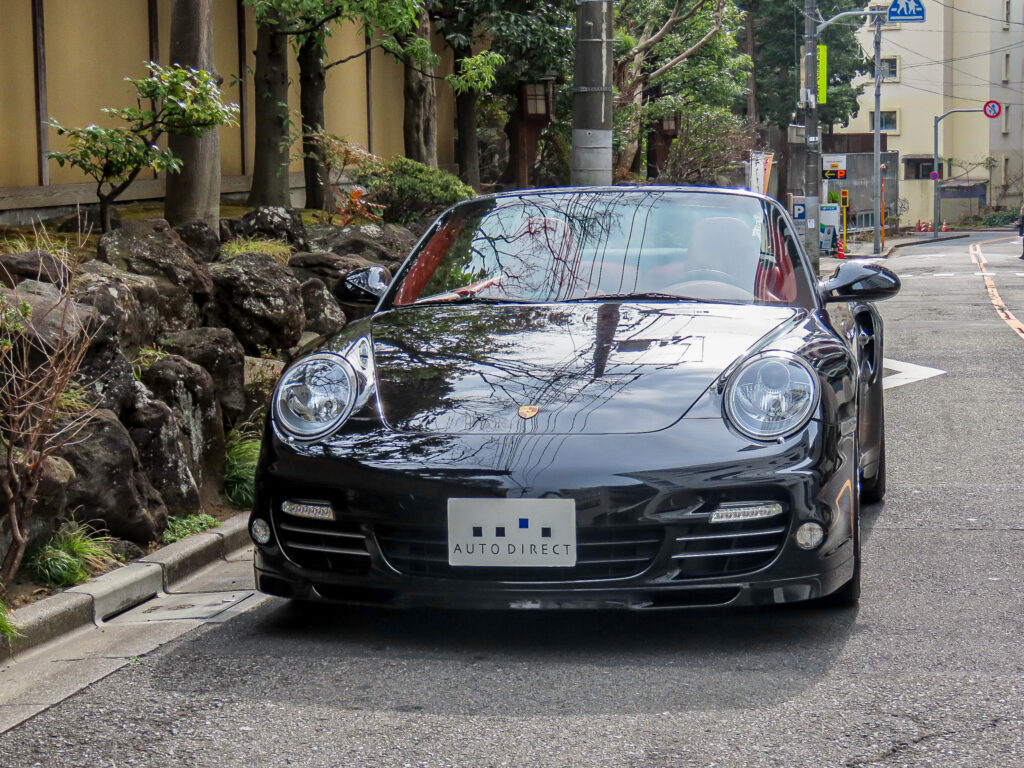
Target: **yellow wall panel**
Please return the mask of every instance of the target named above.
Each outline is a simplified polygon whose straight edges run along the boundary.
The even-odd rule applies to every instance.
[[[390,158],[404,153],[404,134],[403,130],[404,100],[403,94],[404,82],[403,66],[395,58],[375,49],[372,53],[372,85],[374,153],[384,158]]]
[[[148,59],[148,35],[147,4],[143,2],[112,2],[108,0],[76,0],[72,3],[55,0],[44,0],[46,26],[49,114],[65,125],[76,126],[110,123],[99,110],[103,106],[127,106],[134,103],[132,86],[123,81],[125,77],[139,78],[145,74],[144,62]],[[50,166],[52,183],[80,182],[89,180],[77,169],[61,168],[51,161]],[[53,150],[67,145],[51,130],[50,143]]]
[[[37,184],[37,150],[36,143],[31,6],[24,0],[0,0],[0,96],[0,187],[27,186]]]
[[[328,70],[325,100],[325,130],[364,147],[368,146],[366,111],[366,56],[360,56]],[[365,49],[365,42],[362,30],[354,24],[347,24],[335,28],[332,35],[328,40],[325,62],[328,64],[359,53]]]

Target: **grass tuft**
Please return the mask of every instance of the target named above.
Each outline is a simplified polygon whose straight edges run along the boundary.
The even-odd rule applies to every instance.
[[[10,640],[20,635],[16,628],[10,620],[7,614],[8,609],[4,603],[0,600],[0,636]]]
[[[63,528],[46,544],[35,551],[28,559],[28,570],[34,580],[41,585],[51,588],[62,588],[69,587],[87,580],[91,575],[108,570],[116,561],[111,549],[114,539],[97,533],[87,525],[73,524]]]
[[[252,252],[268,254],[283,266],[287,266],[292,255],[292,247],[287,241],[276,239],[253,237],[240,237],[228,241],[223,244],[221,250],[221,258],[227,260],[235,257],[244,253]]]
[[[224,496],[234,505],[244,509],[252,509],[255,497],[255,474],[261,448],[260,432],[253,423],[243,422],[235,427],[226,437],[226,455],[224,485]]]
[[[59,397],[56,403],[59,414],[67,418],[71,418],[87,412],[93,407],[92,396],[88,388],[76,382],[71,382],[66,389]]]
[[[171,544],[193,534],[200,533],[219,526],[220,522],[209,514],[202,513],[183,517],[168,517],[167,526],[162,537],[162,544]]]

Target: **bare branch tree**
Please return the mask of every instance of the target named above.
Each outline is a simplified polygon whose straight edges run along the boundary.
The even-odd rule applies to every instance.
[[[94,314],[72,300],[70,293],[76,265],[67,249],[62,250],[68,271],[52,290],[35,293],[0,287],[0,527],[7,527],[12,543],[0,562],[0,595],[4,592],[18,570],[28,545],[28,533],[36,502],[36,494],[48,460],[55,452],[78,434],[91,417],[93,409],[80,403],[71,408],[67,395],[91,340]]]

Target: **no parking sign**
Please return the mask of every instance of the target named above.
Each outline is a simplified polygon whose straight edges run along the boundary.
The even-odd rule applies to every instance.
[[[986,102],[983,108],[985,115],[991,119],[999,117],[1002,112],[1002,106],[999,101],[991,100]]]

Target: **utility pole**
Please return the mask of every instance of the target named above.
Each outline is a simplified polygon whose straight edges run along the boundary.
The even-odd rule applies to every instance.
[[[881,251],[881,160],[881,93],[882,73],[881,52],[882,14],[876,14],[874,18],[874,62],[875,76],[874,109],[873,178],[873,207],[874,231],[873,254],[878,256]]]
[[[572,184],[586,186],[612,185],[612,112],[613,16],[611,0],[577,0],[575,61],[573,98],[572,165],[571,178]]]
[[[819,125],[817,95],[817,51],[819,18],[817,0],[805,0],[805,55],[804,59],[805,91],[801,96],[806,105],[805,124],[806,160],[804,193],[806,209],[805,249],[811,261],[815,274],[818,272],[820,260],[819,249],[819,219],[821,176]]]

